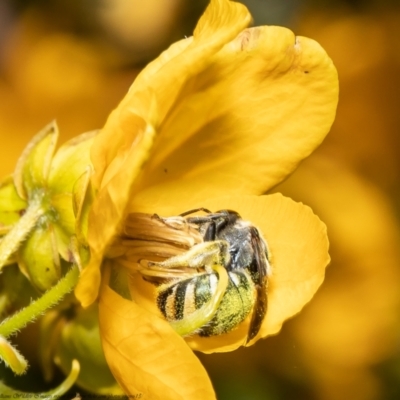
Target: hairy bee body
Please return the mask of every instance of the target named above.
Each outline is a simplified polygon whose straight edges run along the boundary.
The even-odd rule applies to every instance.
[[[148,280],[158,285],[157,306],[166,319],[172,324],[182,321],[199,312],[217,295],[220,277],[214,266],[221,266],[227,271],[228,281],[224,292],[211,317],[200,326],[196,326],[189,334],[198,334],[205,337],[219,335],[233,330],[251,314],[251,318],[247,340],[251,340],[258,333],[267,310],[267,279],[270,272],[269,255],[267,245],[257,229],[249,222],[242,220],[239,214],[234,211],[224,210],[213,213],[207,210],[201,209],[207,215],[187,217],[186,216],[200,210],[189,211],[178,217],[160,218],[167,226],[171,221],[176,222],[177,218],[184,218],[188,224],[197,228],[203,239],[203,243],[196,244],[188,252],[161,262],[150,262],[148,270],[143,272]]]
[[[215,315],[207,325],[203,326],[195,332],[201,336],[205,337],[223,334],[229,332],[245,319],[253,308],[255,300],[254,290],[255,291],[253,282],[248,271],[234,271],[228,273],[230,279],[226,291]],[[159,288],[159,294],[157,298],[157,305],[162,313],[168,321],[172,321],[181,320],[194,311],[198,310],[208,302],[215,293],[217,285],[218,277],[217,273],[211,273],[188,279],[174,283],[163,285]]]

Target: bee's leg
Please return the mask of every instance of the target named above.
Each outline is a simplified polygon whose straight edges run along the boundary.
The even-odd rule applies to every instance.
[[[159,221],[165,225],[166,226],[176,230],[184,230],[187,226],[187,220],[184,218],[180,216],[166,217],[162,217],[157,214],[153,214],[151,218],[155,220]]]
[[[230,260],[229,243],[223,240],[218,240],[216,241],[199,243],[191,248],[191,249],[180,255],[172,257],[162,262],[147,262],[147,267],[162,270],[185,268],[204,268],[208,271],[211,271],[213,265],[220,265],[227,266]]]
[[[193,209],[180,214],[181,218],[182,217],[195,213],[196,213],[200,211],[208,213],[208,214],[212,214],[213,213],[209,210],[203,207],[198,208],[194,209]]]
[[[179,269],[153,268],[143,268],[139,270],[140,274],[148,281],[153,281],[159,283],[166,283],[164,281],[180,279],[179,280],[185,279],[189,279],[198,276],[206,274],[206,272],[199,272],[194,269],[188,270]]]
[[[205,230],[204,236],[203,238],[205,242],[214,241],[216,240],[216,225],[215,221],[211,221],[207,227],[206,232]]]
[[[209,301],[203,305],[203,306],[192,313],[179,320],[170,321],[170,324],[177,333],[182,336],[193,334],[202,327],[210,322],[215,315],[226,291],[228,285],[229,279],[227,271],[224,265],[215,264],[210,267],[211,269],[218,274],[218,282],[216,290]]]

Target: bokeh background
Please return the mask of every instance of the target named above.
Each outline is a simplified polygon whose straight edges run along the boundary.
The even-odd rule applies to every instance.
[[[322,44],[337,66],[340,80],[340,100],[336,122],[324,144],[285,182],[275,189],[312,207],[327,225],[331,242],[332,262],[328,269],[325,282],[312,301],[300,314],[285,324],[280,334],[259,342],[254,347],[227,354],[199,355],[210,375],[220,400],[394,400],[400,398],[400,154],[400,6],[396,0],[243,0],[253,13],[255,25],[273,24],[287,26],[297,34],[310,37]],[[141,68],[174,41],[190,35],[199,16],[207,5],[206,0],[100,0],[0,0],[0,176],[11,174],[19,155],[31,137],[51,120],[56,119],[61,130],[61,142],[80,133],[101,127],[112,109],[116,106]],[[15,380],[2,368],[0,374],[8,382],[33,390],[42,384],[35,356],[35,329],[21,332],[19,348],[29,355],[32,366],[27,376]]]

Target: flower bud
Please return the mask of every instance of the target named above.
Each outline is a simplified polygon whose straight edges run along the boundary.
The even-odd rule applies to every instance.
[[[76,235],[77,223],[76,212],[78,212],[79,221],[84,220],[81,206],[74,210],[77,197],[82,199],[83,204],[87,203],[88,177],[85,185],[75,185],[82,176],[90,176],[90,148],[95,132],[83,134],[71,140],[62,146],[53,157],[58,136],[58,129],[55,123],[51,123],[35,136],[27,146],[18,160],[13,179],[6,179],[0,186],[0,234],[5,232],[0,244],[0,267],[13,261],[15,255],[21,270],[39,291],[45,291],[54,285],[62,276],[62,259],[71,263],[71,252],[70,248],[71,238]],[[84,235],[81,228],[78,235],[82,243]]]

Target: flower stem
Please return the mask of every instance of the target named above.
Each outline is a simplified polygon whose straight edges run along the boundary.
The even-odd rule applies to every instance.
[[[17,250],[21,243],[29,234],[35,226],[35,225],[38,220],[45,212],[39,200],[31,201],[23,216],[19,220],[5,236],[1,239],[0,244],[0,270],[6,263],[9,257]]]
[[[0,393],[8,398],[16,398],[33,399],[49,400],[58,398],[65,394],[72,386],[75,382],[78,376],[80,370],[80,366],[78,360],[72,360],[72,366],[71,371],[66,379],[57,387],[47,392],[43,393],[31,393],[23,392],[10,388],[0,381]]]
[[[11,317],[3,321],[0,325],[0,335],[6,337],[7,337],[15,333],[27,325],[28,323],[33,321],[47,310],[55,305],[68,293],[72,291],[78,281],[79,275],[79,271],[77,266],[73,265],[69,272],[54,286],[45,293],[39,298],[24,308],[19,311]]]

